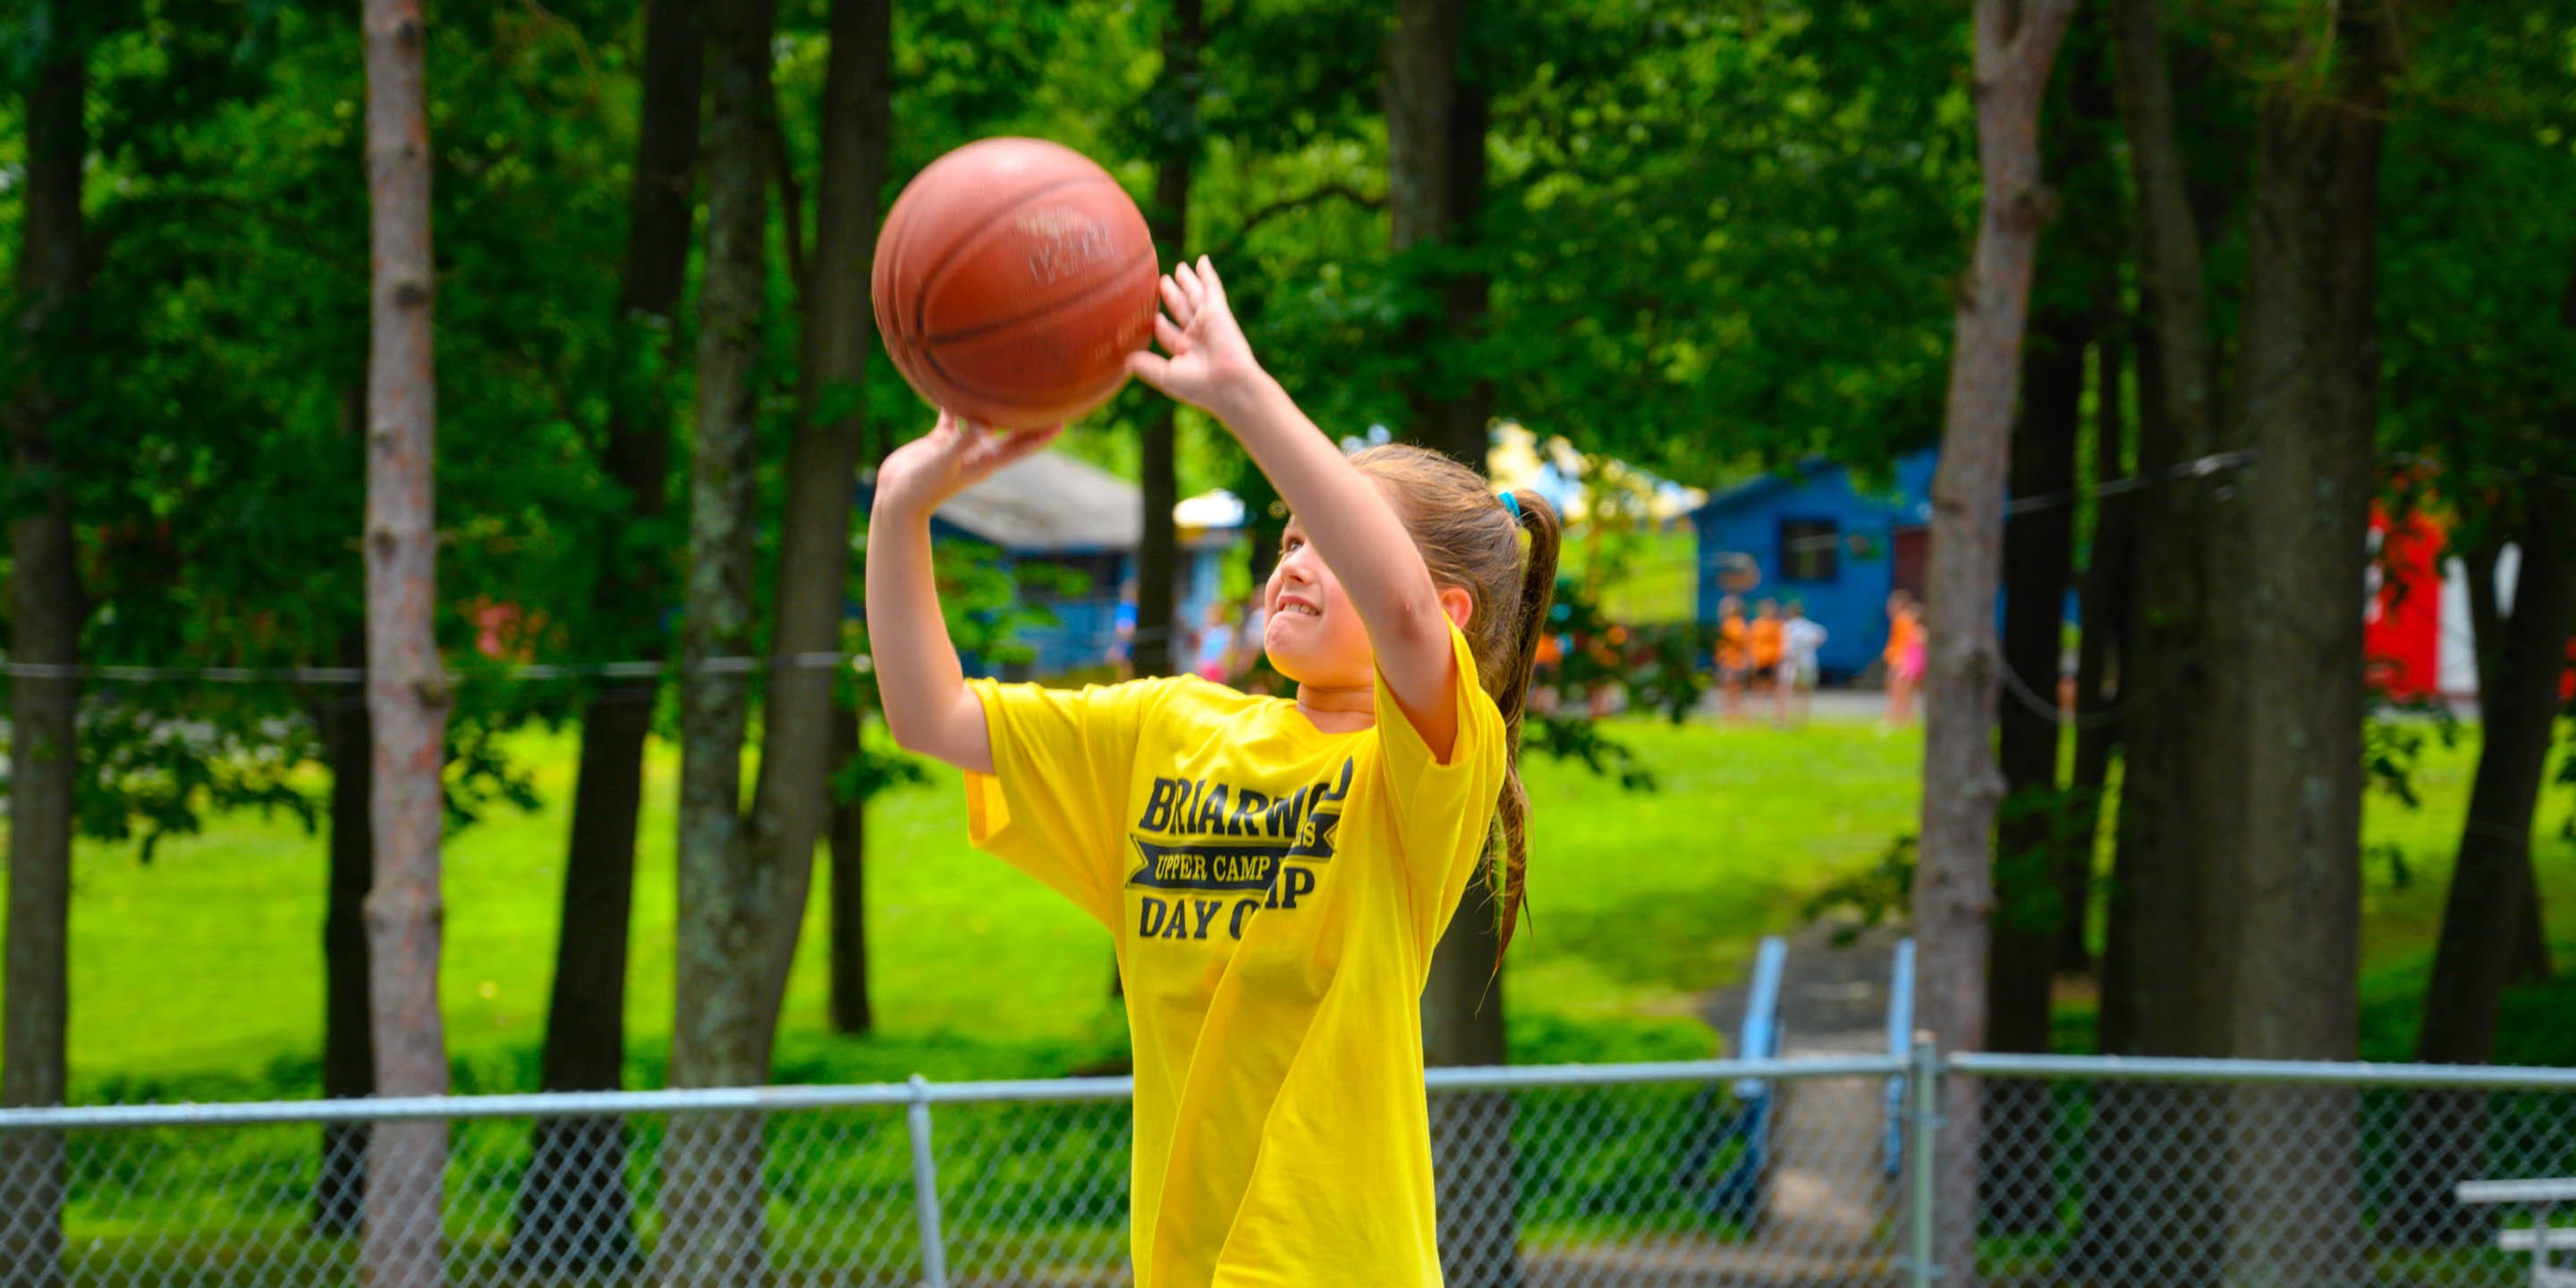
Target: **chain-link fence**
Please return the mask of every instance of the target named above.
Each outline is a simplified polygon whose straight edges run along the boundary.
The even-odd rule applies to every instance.
[[[1977,1278],[1996,1283],[2103,1285],[2359,1283],[2571,1286],[2534,1275],[2550,1204],[2576,1208],[2576,1073],[1979,1056],[1936,1061],[1926,1049],[1911,1057],[1433,1071],[1429,1092],[1445,1265],[1456,1288],[1956,1282],[1930,1262],[1936,1223],[1966,1211],[1959,1203],[1920,1204],[1940,1169],[1904,1151],[1925,1133],[1934,1079],[1973,1079],[1983,1106]],[[1130,1122],[1125,1079],[463,1098],[445,1100],[0,1111],[0,1283],[70,1288],[359,1284],[359,1239],[371,1118],[444,1134],[441,1234],[451,1285],[685,1285],[696,1288],[1125,1284]]]
[[[1946,1077],[1973,1076],[1980,1095],[1978,1270],[1984,1282],[2101,1285],[2523,1285],[2576,1288],[2576,1268],[2554,1270],[2534,1256],[2556,1210],[2576,1210],[2576,1071],[2165,1060],[2108,1060],[1977,1055],[1943,1061]],[[2576,1255],[2576,1229],[2554,1242]]]

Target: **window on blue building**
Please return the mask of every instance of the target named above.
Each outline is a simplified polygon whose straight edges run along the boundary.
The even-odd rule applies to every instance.
[[[1837,579],[1840,537],[1838,525],[1834,520],[1814,519],[1782,519],[1779,524],[1782,579],[1793,582],[1830,582]]]

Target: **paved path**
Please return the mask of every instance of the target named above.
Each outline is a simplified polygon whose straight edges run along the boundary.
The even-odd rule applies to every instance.
[[[1782,1083],[1767,1217],[1753,1245],[1789,1257],[1834,1260],[1883,1254],[1894,1193],[1883,1174],[1884,1082],[1878,1079],[1823,1079]],[[1795,1058],[1884,1054],[1888,1046],[1885,1029],[1894,933],[1882,930],[1865,935],[1848,949],[1834,948],[1828,930],[1812,927],[1789,937],[1781,1001],[1784,1057]],[[1739,1032],[1749,980],[1711,995],[1702,1013],[1731,1039]]]

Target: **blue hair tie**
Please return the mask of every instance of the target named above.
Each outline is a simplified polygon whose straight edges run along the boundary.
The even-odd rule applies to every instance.
[[[1509,511],[1516,523],[1522,519],[1522,511],[1515,492],[1507,489],[1500,494],[1500,499],[1504,507]]]

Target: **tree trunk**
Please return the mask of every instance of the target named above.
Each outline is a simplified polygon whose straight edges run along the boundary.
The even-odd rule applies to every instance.
[[[379,1096],[439,1095],[447,1088],[447,1062],[438,986],[443,909],[440,877],[443,741],[450,692],[432,630],[436,590],[433,466],[436,416],[433,364],[430,154],[425,110],[424,31],[419,0],[367,0],[364,16],[373,269],[366,522],[368,705],[374,741],[372,824],[377,871],[364,908],[371,953],[372,1024]],[[379,1123],[370,1145],[363,1261],[367,1281],[378,1288],[422,1288],[443,1283],[441,1216],[448,1127],[441,1119]]]
[[[2497,593],[2497,571],[2504,538],[2499,537],[2462,550],[2472,629],[2472,654],[2481,700],[2481,723],[2485,723],[2485,706],[2507,689],[2498,671],[2502,643],[2507,635]],[[2506,983],[2514,987],[2549,982],[2552,972],[2536,867],[2522,881],[2528,895],[2499,919],[2513,937],[2508,949]],[[2561,313],[2569,326],[2576,326],[2576,279],[2572,279]],[[2546,699],[2555,708],[2558,699],[2553,687]]]
[[[1469,240],[1482,194],[1488,113],[1482,88],[1461,85],[1460,64],[1470,0],[1399,0],[1390,37],[1382,93],[1388,133],[1391,246],[1397,256]],[[1441,1094],[1429,1106],[1444,1279],[1457,1288],[1506,1288],[1519,1283],[1516,1160],[1509,1135],[1514,1106],[1507,1091]],[[1482,884],[1472,887],[1435,948],[1422,1002],[1425,1061],[1432,1066],[1498,1064],[1508,1060],[1503,1021],[1504,981],[1497,970],[1499,941]],[[1404,345],[1415,358],[1404,391],[1413,415],[1412,438],[1482,471],[1485,466],[1484,404],[1491,398],[1480,384],[1458,385],[1441,351],[1481,327],[1485,291],[1478,271],[1425,281],[1440,303],[1440,312],[1419,314],[1404,327]]]
[[[1391,247],[1400,258],[1408,250],[1444,245],[1463,250],[1473,249],[1484,194],[1490,97],[1482,86],[1461,79],[1459,67],[1469,0],[1401,0],[1391,38],[1383,97],[1389,137]],[[1486,422],[1492,398],[1490,384],[1446,352],[1482,333],[1488,291],[1487,273],[1475,268],[1432,276],[1419,283],[1440,301],[1439,312],[1418,314],[1405,327],[1405,344],[1417,359],[1404,390],[1414,418],[1413,438],[1483,471],[1486,465]]]
[[[682,775],[679,810],[675,1004],[670,1082],[686,1089],[761,1081],[768,1053],[755,999],[764,972],[760,921],[769,895],[742,867],[741,759],[750,684],[743,674],[709,669],[707,659],[745,655],[752,644],[758,366],[764,323],[767,135],[774,8],[770,0],[725,0],[713,8],[710,35],[711,112],[706,140],[707,217],[697,362],[698,405],[691,482],[681,693]],[[741,1114],[676,1116],[665,1145],[664,1233],[656,1251],[663,1281],[713,1282],[726,1275],[765,1276],[759,1121]]]
[[[2045,1053],[2050,1045],[2052,995],[2060,924],[2081,913],[2059,906],[2057,833],[2065,804],[2056,787],[2061,733],[2056,704],[2065,592],[2071,572],[2073,506],[2061,503],[2013,514],[2003,534],[2004,664],[2020,682],[2014,696],[2000,703],[2000,763],[2008,805],[1998,823],[1993,872],[1995,899],[1986,992],[1989,1050]],[[2073,490],[2092,301],[2060,299],[2037,310],[2022,373],[2021,411],[2012,433],[2009,475],[2014,498],[2061,496]],[[2006,1080],[1991,1087],[1993,1121],[1986,1140],[1981,1223],[1995,1232],[2026,1233],[2053,1229],[2058,1219],[2050,1088],[2041,1082]],[[2071,238],[2052,238],[2042,260],[2055,294],[2088,270]],[[2073,169],[2079,160],[2063,147],[2057,153]]]
[[[2252,1058],[2351,1060],[2357,1043],[2363,690],[2362,619],[2355,609],[2364,581],[2378,395],[2374,268],[2385,45],[2375,14],[2343,21],[2332,50],[2302,49],[2304,59],[2333,60],[2332,102],[2277,86],[2261,102],[2239,387],[2256,457],[2247,482],[2249,626],[2242,664],[2259,681],[2248,695],[2247,814],[2228,1054]],[[2232,1168],[2227,1276],[2232,1281],[2296,1286],[2352,1283],[2364,1277],[2356,1125],[2349,1091],[2248,1089],[2232,1096],[2229,1157],[2267,1164]],[[2295,1122],[2304,1149],[2284,1155],[2278,1143]]]
[[[2004,787],[1991,746],[2001,663],[1993,620],[2000,568],[2006,475],[2034,260],[2048,198],[2042,183],[2037,120],[2056,51],[2074,9],[2073,0],[1978,0],[1974,17],[1978,150],[1983,190],[1981,229],[1958,301],[1943,441],[1934,485],[1929,563],[1923,808],[1912,918],[1919,944],[1915,1015],[1946,1051],[1974,1051],[1986,1047],[1985,989],[1988,921],[1994,906],[1988,856],[1995,809]],[[1934,1254],[1944,1273],[1964,1281],[1974,1278],[1979,1122],[1978,1086],[1969,1078],[1947,1079],[1938,1147],[1942,1178]]]
[[[2498,623],[2500,638],[2478,642],[2495,650],[2493,665],[2481,679],[2482,740],[2419,1033],[2416,1059],[2432,1063],[2487,1064],[2493,1053],[2516,937],[2498,930],[2512,927],[2531,899],[2531,828],[2551,749],[2566,639],[2576,631],[2576,526],[2548,501],[2532,504],[2513,534],[2521,559],[2513,611]]]
[[[1178,651],[1174,608],[1179,561],[1173,508],[1177,504],[1175,404],[1159,399],[1143,427],[1140,458],[1142,525],[1137,564],[1137,612],[1130,652],[1136,676],[1172,675],[1186,663]],[[1178,114],[1175,121],[1154,123],[1164,147],[1157,159],[1155,194],[1150,223],[1160,256],[1167,265],[1186,257],[1191,188],[1195,162],[1202,146],[1198,112],[1201,50],[1205,40],[1201,0],[1173,0],[1172,17],[1162,36],[1163,82],[1155,96],[1161,109]]]
[[[813,279],[805,296],[799,421],[789,452],[772,645],[780,660],[768,673],[759,779],[740,862],[748,887],[765,891],[757,937],[767,972],[752,979],[758,1061],[745,1075],[763,1079],[815,868],[815,852],[832,819],[830,778],[838,712],[832,696],[850,583],[853,497],[867,439],[862,388],[875,325],[868,289],[888,154],[891,77],[891,0],[834,0],[830,14],[831,49],[824,88]]]
[[[2030,348],[2024,353],[2020,409],[2011,435],[2010,495],[2039,502],[2010,516],[2003,535],[2004,664],[2018,684],[2000,707],[1999,757],[2007,799],[1997,826],[1992,954],[1987,975],[1988,1046],[1999,1051],[2044,1052],[2050,1049],[2053,987],[2065,927],[2083,925],[2083,890],[2066,891],[2068,818],[2085,805],[2057,787],[2061,731],[2058,696],[2066,598],[2073,565],[2077,444],[2082,431],[2088,352],[2113,316],[2122,250],[2110,196],[2118,190],[2104,145],[2111,116],[2104,30],[2089,18],[2068,39],[2063,107],[2042,132],[2044,160],[2061,178],[2064,229],[2037,250]],[[1982,1227],[2011,1234],[2054,1231],[2060,1218],[2053,1091],[2041,1082],[2006,1080],[1990,1085],[1980,1210]]]
[[[2210,866],[2233,855],[2216,820],[2229,816],[2224,801],[2199,790],[2240,763],[2221,741],[2241,728],[2225,700],[2228,656],[2210,648],[2217,608],[2200,546],[2220,543],[2215,483],[2195,477],[2128,492],[2131,579],[2119,668],[2123,780],[2101,976],[2099,1051],[2110,1056],[2211,1054],[2199,1014],[2224,974],[2204,880],[2203,845],[2217,845]],[[2156,0],[2114,0],[2110,12],[2118,94],[2138,208],[2140,289],[2147,325],[2141,339],[2138,471],[2146,475],[2217,451],[2207,299],[2200,231],[2176,130],[2174,92]],[[2146,1285],[2207,1283],[2214,1277],[2215,1244],[2203,1235],[2219,1208],[2204,1099],[2181,1087],[2117,1082],[2093,1089],[2082,1230],[2072,1272],[2095,1280],[2127,1275]]]
[[[375,1073],[369,1002],[371,987],[364,908],[373,880],[372,805],[372,733],[364,690],[330,689],[315,710],[331,774],[328,892],[324,933],[326,1012],[321,1077],[325,1099],[357,1099],[373,1094]],[[328,1238],[356,1234],[362,1227],[369,1123],[325,1124],[319,1173],[314,1193],[313,1231]],[[356,628],[343,637],[339,652],[342,665],[365,667],[365,632]]]
[[[68,920],[77,745],[78,680],[68,673],[14,676],[10,684],[8,876],[4,1037],[0,1037],[0,1106],[39,1107],[63,1104],[67,1082]],[[57,468],[56,417],[68,391],[48,387],[47,358],[74,347],[62,333],[74,324],[85,274],[82,217],[87,49],[66,30],[70,17],[57,11],[55,40],[39,49],[27,86],[22,244],[16,272],[19,308],[14,330],[20,352],[38,355],[8,408],[13,477],[22,484]],[[85,609],[77,573],[69,492],[57,482],[22,500],[9,524],[12,565],[9,658],[12,663],[76,668]],[[46,1288],[60,1284],[66,1151],[59,1132],[0,1133],[0,1191],[12,1196],[0,1209],[0,1286]]]
[[[830,1011],[835,1032],[862,1037],[874,1031],[870,1001],[864,893],[866,798],[834,801],[829,835],[830,871],[828,883],[830,954]],[[836,712],[832,758],[835,765],[847,765],[862,754],[864,714],[856,709]]]
[[[602,464],[625,495],[617,529],[650,532],[665,509],[671,441],[667,383],[646,373],[666,362],[686,273],[704,60],[700,0],[647,0],[644,38],[642,115],[628,205],[629,226],[616,329],[633,360],[613,390]],[[656,679],[610,679],[586,702],[565,873],[563,909],[540,1073],[546,1091],[615,1090],[623,1084],[623,1022],[636,842]],[[512,1263],[598,1276],[637,1266],[640,1256],[626,1181],[627,1141],[622,1120],[611,1117],[541,1119],[533,1126],[531,1163],[520,1189],[511,1247]],[[593,611],[603,652],[622,657],[659,657],[659,617],[667,591],[660,564],[628,543],[602,539]]]
[[[2425,1063],[2491,1063],[2516,947],[2517,917],[2532,904],[2530,828],[2547,767],[2566,641],[2576,624],[2576,529],[2547,501],[2530,507],[2511,535],[2523,551],[2514,606],[2476,645],[2492,662],[2480,667],[2482,738],[2414,1057]],[[2448,1183],[2458,1176],[2485,1175],[2486,1099],[2482,1092],[2419,1092],[2407,1100],[2399,1166],[2393,1169],[2384,1235],[2403,1243],[2484,1244],[2494,1229],[2492,1213],[2457,1203]],[[2499,541],[2491,541],[2473,565],[2489,568]]]

